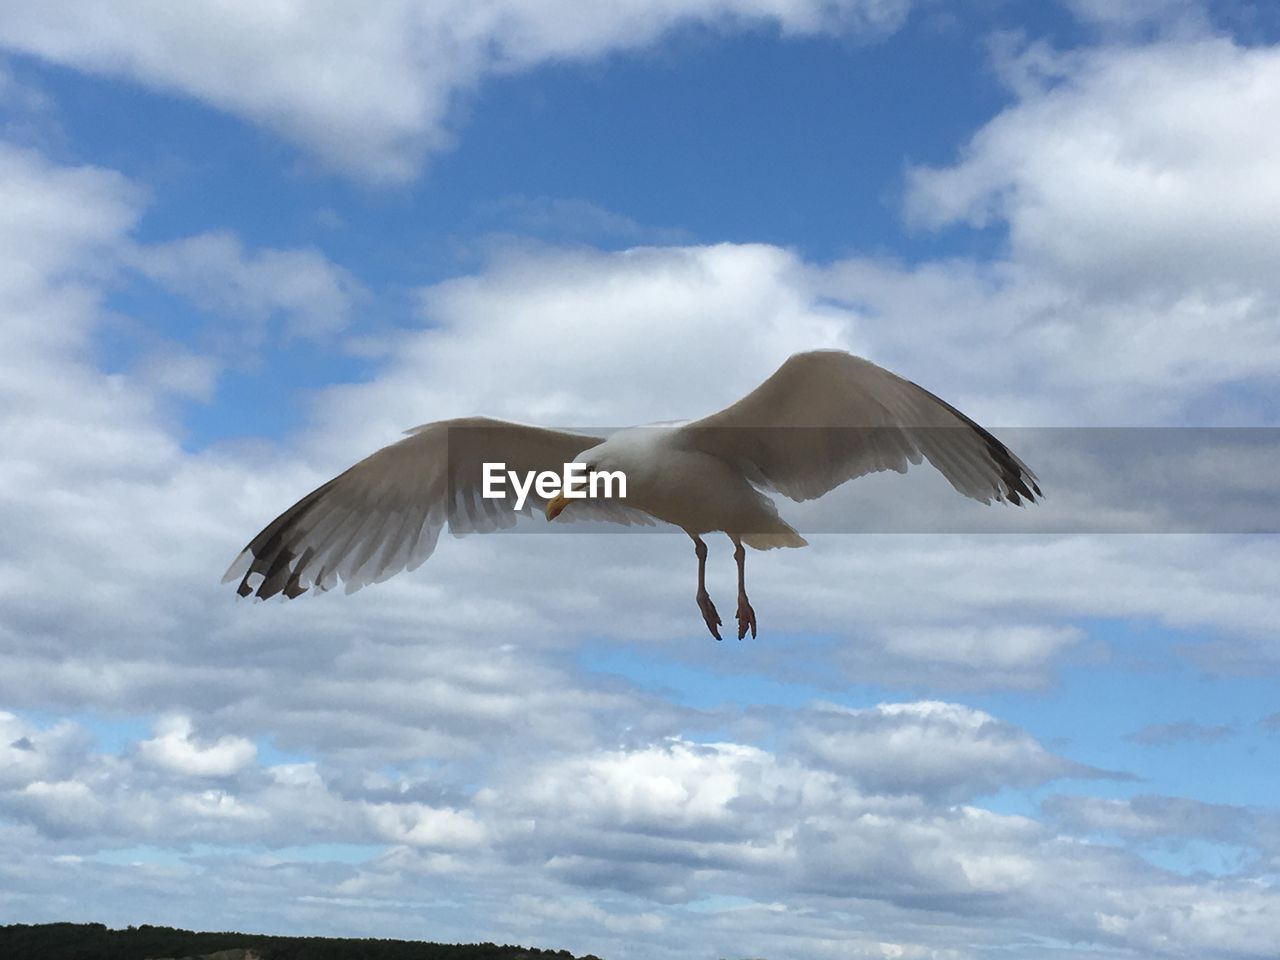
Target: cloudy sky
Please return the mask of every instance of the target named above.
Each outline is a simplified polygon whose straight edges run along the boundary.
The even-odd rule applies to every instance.
[[[521,942],[622,959],[1273,957],[1280,933],[1278,538],[1232,534],[891,533],[814,536],[811,548],[750,557],[758,640],[714,642],[693,607],[694,557],[684,536],[448,536],[418,571],[357,593],[255,605],[217,581],[247,537],[302,493],[414,424],[473,412],[573,426],[700,416],[733,401],[800,348],[843,346],[902,372],[998,428],[1280,426],[1280,124],[1280,9],[1262,0],[639,0],[589,5],[553,0],[0,3],[0,922],[77,920],[291,933]],[[724,539],[711,542],[711,594],[732,610],[733,565]],[[1055,504],[1082,490],[1029,455]],[[1244,472],[1208,457],[1210,486],[1233,490]],[[856,514],[856,484],[837,503]]]

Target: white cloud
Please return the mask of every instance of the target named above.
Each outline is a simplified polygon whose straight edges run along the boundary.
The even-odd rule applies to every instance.
[[[850,709],[828,706],[814,711],[798,733],[801,745],[818,763],[845,774],[867,792],[892,794],[915,793],[952,801],[995,792],[1004,787],[1033,787],[1056,778],[1096,776],[1100,774],[1048,752],[1028,734],[981,711],[950,703],[923,701],[911,703],[883,704],[871,709]]]
[[[918,795],[872,796],[849,773],[809,766],[800,755],[728,741],[706,744],[669,739],[628,748],[571,750],[485,766],[479,792],[426,799],[443,784],[440,770],[357,785],[305,763],[262,766],[253,758],[214,787],[190,781],[187,769],[147,763],[148,740],[114,754],[72,749],[59,769],[30,767],[0,782],[0,833],[10,854],[0,872],[24,871],[7,898],[25,911],[42,897],[50,916],[67,916],[67,878],[91,879],[106,904],[121,897],[171,923],[199,916],[200,904],[213,896],[231,916],[258,917],[263,892],[270,891],[279,924],[299,932],[358,931],[404,936],[439,900],[442,883],[451,891],[441,931],[472,929],[480,917],[495,940],[536,929],[550,942],[612,954],[639,937],[648,955],[683,959],[708,948],[729,956],[748,938],[768,955],[876,956],[876,943],[900,946],[902,956],[944,955],[959,936],[980,950],[1034,935],[1089,941],[1101,953],[1160,949],[1174,956],[1266,956],[1266,937],[1280,922],[1274,893],[1248,880],[1174,876],[1119,851],[1053,832],[1033,820],[950,804],[934,780]],[[1097,813],[1112,801],[1072,797],[1049,814],[1060,827],[1148,836],[1153,829],[1257,843],[1257,831],[1239,828],[1237,812],[1169,798],[1135,799],[1128,819]],[[956,705],[920,703],[882,706],[876,713],[907,724],[942,721],[922,751],[972,751],[973,737],[994,726],[1007,747],[1027,735],[997,720]],[[65,725],[45,729],[9,715],[0,725],[37,747],[81,734]],[[317,840],[360,851],[354,864],[312,857],[294,847]],[[180,854],[188,843],[267,846],[271,854]],[[850,946],[840,934],[853,910],[865,935]],[[886,754],[895,755],[898,727],[878,733]],[[341,925],[322,919],[325,905],[344,908]],[[921,755],[900,753],[897,761],[909,772]],[[199,869],[199,890],[179,879]]]
[[[365,295],[362,287],[348,271],[334,264],[317,250],[264,248],[247,254],[238,238],[225,231],[197,235],[166,243],[136,247],[128,256],[131,266],[156,283],[184,297],[202,309],[222,315],[243,328],[261,327],[277,315],[283,318],[284,335],[289,338],[322,339],[346,328],[354,305]],[[261,340],[261,333],[248,339]]]
[[[1137,46],[1108,47],[1066,55],[1048,77],[1023,89],[1019,101],[987,124],[973,137],[954,166],[912,171],[907,210],[915,221],[935,227],[959,222],[980,226],[1005,220],[1014,259],[1070,281],[1076,288],[1143,292],[1164,306],[1188,291],[1235,290],[1277,292],[1269,252],[1280,240],[1280,195],[1270,162],[1280,148],[1280,133],[1256,119],[1280,111],[1280,50],[1269,47],[1244,48],[1224,39],[1202,39]],[[1211,317],[1201,316],[1194,328],[1212,328]],[[1025,56],[1042,58],[1043,48],[1032,46]]]
[[[200,777],[225,777],[236,773],[254,761],[257,751],[255,745],[246,738],[228,735],[204,744],[193,736],[193,726],[189,717],[169,716],[158,721],[155,726],[155,737],[139,743],[139,754],[145,761],[174,772]]]
[[[39,153],[0,143],[0,235],[4,238],[6,254],[0,278],[4,293],[16,309],[6,317],[6,332],[43,336],[42,346],[52,346],[49,339],[59,335],[72,342],[83,332],[83,320],[77,324],[68,314],[76,307],[86,315],[85,288],[76,288],[73,282],[101,278],[112,266],[117,239],[137,222],[144,192],[117,172],[91,166],[69,167],[51,164]],[[40,323],[51,309],[61,308],[65,326]],[[45,298],[52,291],[62,296]]]
[[[54,0],[37,5],[7,2],[0,20],[0,45],[98,75],[125,77],[161,91],[176,91],[263,126],[315,152],[327,165],[371,179],[406,179],[414,174],[424,155],[447,146],[460,95],[475,88],[488,75],[521,71],[543,62],[591,60],[614,51],[642,49],[679,25],[702,25],[728,30],[768,24],[786,34],[837,32],[879,33],[897,28],[908,12],[910,0],[645,0],[587,5],[566,2],[381,0],[356,6],[328,0],[254,6],[228,5],[207,0],[178,4],[122,0],[108,9]]]
[[[417,422],[478,413],[524,421],[597,428],[697,416],[734,401],[797,349],[846,344],[849,314],[817,304],[805,285],[806,266],[792,254],[771,246],[726,244],[706,247],[633,249],[612,254],[539,248],[507,251],[488,270],[426,288],[422,309],[429,328],[405,335],[381,376],[369,384],[332,388],[321,399],[322,428],[328,444],[340,443],[346,457],[386,442]]]
[[[446,808],[435,808],[419,803],[398,804],[388,803],[367,804],[366,813],[375,830],[389,841],[419,847],[448,850],[464,850],[474,847],[483,841],[485,834],[483,826],[469,813]]]
[[[1275,411],[1262,399],[1280,376],[1280,296],[1271,254],[1280,242],[1280,196],[1271,173],[1280,138],[1256,117],[1280,110],[1280,53],[1272,46],[1243,47],[1225,39],[1194,37],[1058,53],[1037,42],[996,58],[1017,100],[978,130],[950,166],[909,170],[906,214],[916,225],[934,229],[958,225],[1007,232],[1007,255],[989,264],[958,260],[904,267],[854,258],[831,265],[822,284],[829,296],[862,309],[883,359],[939,371],[936,390],[992,423],[981,403],[990,401],[1004,422],[1127,425],[1186,422],[1189,410],[1201,423],[1273,421]],[[1234,403],[1222,399],[1226,382],[1245,386]]]
[[[731,805],[747,791],[771,793],[797,788],[773,771],[773,758],[759,749],[729,743],[700,745],[676,739],[640,750],[607,751],[552,764],[532,777],[522,789],[520,800],[543,810],[560,810],[565,815],[636,831],[678,834],[730,826],[736,815]]]
[[[1051,663],[1083,638],[1083,631],[1072,627],[1057,627],[1040,624],[985,626],[968,625],[949,627],[935,625],[899,626],[888,631],[885,640],[886,649],[905,658],[933,665],[949,664],[958,670],[1007,671],[1011,684],[1017,671],[1026,671],[1028,683],[1032,683],[1046,665]]]
[[[88,739],[76,725],[68,721],[62,721],[51,727],[43,730],[22,721],[15,714],[0,711],[0,790],[40,780],[60,777],[76,767],[81,761],[88,748]]]

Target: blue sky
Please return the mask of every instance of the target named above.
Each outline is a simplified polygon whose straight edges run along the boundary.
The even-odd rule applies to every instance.
[[[715,644],[693,608],[693,554],[683,537],[446,537],[425,566],[359,593],[256,605],[217,582],[244,540],[300,495],[417,423],[474,413],[573,426],[699,416],[737,399],[797,350],[841,346],[910,376],[992,427],[1276,426],[1280,367],[1278,135],[1258,119],[1280,111],[1280,14],[1266,4],[1181,0],[946,3],[942,0],[638,0],[590,9],[553,1],[433,4],[388,0],[360,6],[0,6],[0,439],[0,851],[0,922],[78,920],[272,932],[521,942],[614,958],[1265,957],[1280,938],[1276,561],[1275,536],[1079,534],[814,536],[810,549],[752,554],[748,571],[761,637]],[[822,501],[819,525],[929,488],[914,476],[851,484]],[[1050,511],[1115,520],[1105,493],[1050,476],[1032,450]],[[708,579],[723,611],[734,588],[730,548],[713,541]],[[1133,498],[1120,526],[1152,529],[1163,505]],[[1243,472],[1210,462],[1202,481],[1268,475],[1267,463]]]

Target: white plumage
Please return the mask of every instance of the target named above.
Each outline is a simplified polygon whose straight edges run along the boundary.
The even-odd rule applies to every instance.
[[[804,546],[805,540],[779,516],[768,491],[799,501],[817,498],[850,479],[887,469],[901,472],[927,458],[961,494],[982,501],[1032,502],[1041,495],[1036,476],[994,436],[929,391],[866,360],[840,351],[815,351],[794,355],[754,391],[718,413],[690,423],[628,429],[604,438],[477,417],[431,423],[375,453],[301,499],[264,528],[232,563],[223,581],[239,580],[240,595],[295,597],[312,587],[325,591],[342,581],[349,591],[417,566],[430,555],[444,526],[456,534],[496,530],[516,523],[515,500],[482,498],[482,464],[503,461],[513,471],[560,471],[565,463],[579,461],[592,470],[623,471],[628,479],[626,500],[544,498],[532,494],[521,513],[543,508],[550,518],[605,520],[625,524],[650,524],[655,519],[681,527],[694,539],[699,561],[698,604],[714,636],[721,621],[705,590],[705,533],[723,531],[734,541],[739,574],[738,637],[757,628],[744,586],[744,544],[758,549]]]

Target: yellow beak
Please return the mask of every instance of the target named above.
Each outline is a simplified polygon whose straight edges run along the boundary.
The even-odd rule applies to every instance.
[[[548,521],[554,520],[563,510],[569,502],[562,491],[549,501],[545,509],[545,513]]]

